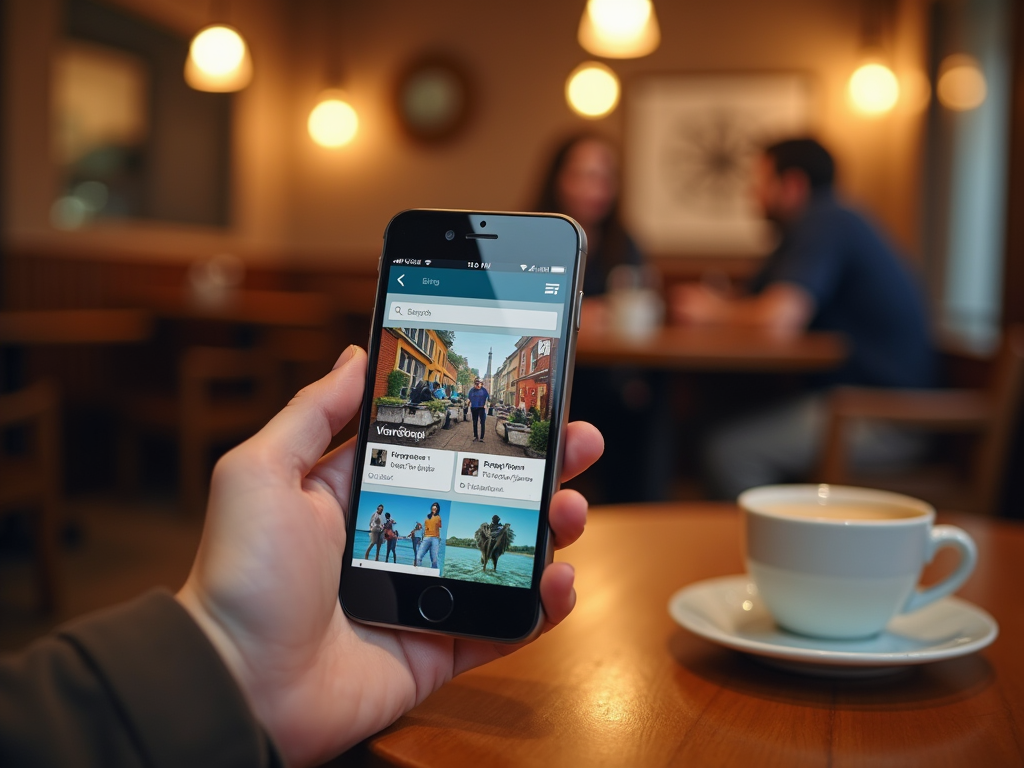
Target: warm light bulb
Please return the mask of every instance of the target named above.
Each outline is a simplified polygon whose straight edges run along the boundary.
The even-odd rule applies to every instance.
[[[240,66],[245,52],[245,43],[236,31],[226,26],[210,26],[198,33],[191,43],[190,54],[200,69],[209,75],[222,76]]]
[[[660,30],[651,0],[589,0],[580,22],[578,37],[581,46],[594,55],[611,58],[633,58],[647,55],[655,50],[660,43]]]
[[[310,113],[308,121],[308,130],[312,139],[321,146],[329,148],[341,147],[352,141],[358,131],[358,117],[356,111],[345,99],[345,95],[339,91],[329,91],[322,94],[318,103]]]
[[[203,29],[193,38],[185,68],[185,78],[189,85],[198,90],[214,92],[228,92],[240,90],[250,83],[252,75],[252,63],[247,44],[236,30],[226,25],[212,25]]]
[[[954,111],[967,111],[979,107],[985,100],[987,93],[987,83],[978,63],[974,58],[960,54],[950,56],[943,60],[936,88],[938,99],[943,106]]]
[[[895,105],[899,97],[899,84],[895,75],[888,67],[877,63],[868,63],[856,70],[850,78],[848,89],[850,98],[855,108],[868,115],[880,115],[891,110]]]
[[[582,116],[593,119],[605,116],[616,107],[619,97],[619,81],[614,72],[605,65],[595,62],[586,62],[575,69],[570,75],[566,84],[566,97],[571,108]]]

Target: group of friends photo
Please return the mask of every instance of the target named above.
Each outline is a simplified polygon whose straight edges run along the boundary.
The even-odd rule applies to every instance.
[[[362,492],[359,503],[357,531],[353,549],[353,559],[423,569],[424,574],[471,581],[529,588],[533,572],[538,520],[538,510],[371,492]]]

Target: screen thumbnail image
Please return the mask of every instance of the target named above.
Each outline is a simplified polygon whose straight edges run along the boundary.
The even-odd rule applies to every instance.
[[[443,450],[478,452],[521,457],[545,453],[557,377],[558,338],[432,329],[390,327],[382,329],[369,441]]]
[[[445,559],[445,536],[451,501],[442,499],[432,499],[363,491],[360,496],[353,550],[353,561],[368,560],[437,570],[434,575],[440,575]]]
[[[539,514],[537,510],[472,503],[454,502],[451,507],[447,529],[445,564],[442,575],[446,578],[529,588],[532,580]]]

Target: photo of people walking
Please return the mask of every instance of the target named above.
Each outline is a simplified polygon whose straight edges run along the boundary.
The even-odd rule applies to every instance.
[[[522,457],[545,451],[554,394],[551,389],[558,357],[558,340],[548,337],[405,328],[385,328],[385,335],[394,350],[380,356],[370,436],[373,441],[436,449]]]

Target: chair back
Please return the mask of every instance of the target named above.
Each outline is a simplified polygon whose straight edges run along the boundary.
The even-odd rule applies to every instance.
[[[975,472],[978,509],[988,514],[996,514],[1005,481],[1013,442],[1024,405],[1024,325],[1014,325],[1007,328],[994,367],[989,392],[992,417],[985,431],[977,454]]]

